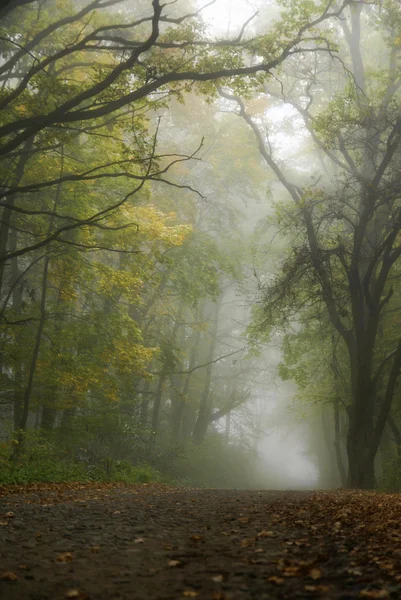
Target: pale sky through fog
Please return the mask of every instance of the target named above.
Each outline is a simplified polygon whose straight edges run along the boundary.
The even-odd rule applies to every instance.
[[[236,33],[242,25],[256,10],[252,3],[247,0],[217,0],[214,4],[206,8],[202,12],[202,16],[209,24],[217,35],[224,35]],[[204,0],[198,0],[199,6],[203,6],[208,3]]]

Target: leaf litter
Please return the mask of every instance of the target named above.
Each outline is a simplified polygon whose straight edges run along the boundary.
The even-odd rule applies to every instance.
[[[222,490],[199,490],[161,485],[96,484],[38,484],[0,487],[0,564],[0,597],[15,600],[53,599],[106,600],[112,598],[146,600],[189,598],[228,600],[255,598],[288,599],[329,598],[401,598],[401,497],[397,495],[355,491],[311,492],[266,492]],[[49,571],[51,562],[62,565]]]

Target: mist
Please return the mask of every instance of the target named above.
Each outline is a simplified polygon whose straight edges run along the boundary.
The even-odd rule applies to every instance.
[[[401,154],[401,12],[397,2],[315,3],[235,0],[180,0],[162,5],[158,0],[37,2],[6,2],[1,10],[0,88],[0,484],[62,481],[146,483],[155,481],[193,487],[277,490],[337,489],[343,487],[400,491],[401,398],[398,385],[401,368],[400,308]]]

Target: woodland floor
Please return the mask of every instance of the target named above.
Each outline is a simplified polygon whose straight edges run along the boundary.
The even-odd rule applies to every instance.
[[[401,495],[355,492],[290,492],[181,489],[158,485],[37,485],[0,488],[0,600],[146,600],[158,600],[194,598],[216,600],[326,598],[401,598]]]

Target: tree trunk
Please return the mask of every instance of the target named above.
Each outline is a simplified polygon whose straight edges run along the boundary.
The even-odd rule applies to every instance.
[[[142,396],[140,411],[140,415],[139,419],[141,425],[145,427],[148,425],[149,415],[150,390],[150,381],[148,378],[145,382],[143,389],[140,393]]]
[[[334,445],[337,465],[340,476],[342,486],[344,489],[347,485],[347,475],[343,459],[342,453],[341,430],[340,415],[339,406],[339,400],[340,399],[336,398],[334,404],[334,432],[335,434]]]
[[[42,406],[41,427],[44,429],[51,431],[54,427],[56,419],[57,412],[54,406],[44,405]]]
[[[194,428],[192,436],[194,444],[199,445],[203,442],[210,422],[210,416],[211,408],[208,403],[210,390],[213,367],[212,361],[214,357],[215,349],[217,341],[217,335],[220,312],[223,296],[221,296],[215,306],[211,332],[211,340],[206,362],[209,363],[206,367],[206,373],[203,392],[200,401],[197,419]]]
[[[188,411],[188,399],[192,374],[192,370],[196,366],[196,362],[199,348],[199,342],[201,335],[201,331],[198,329],[193,331],[189,345],[191,350],[188,368],[189,373],[181,376],[181,380],[185,380],[180,393],[176,395],[176,405],[172,415],[173,419],[172,424],[172,438],[177,442],[185,441],[189,437],[191,432],[187,434],[184,425],[184,416],[186,411]]]
[[[18,429],[21,417],[22,396],[23,376],[23,372],[21,360],[18,360],[15,367],[14,378],[14,397],[13,418],[14,430]],[[20,312],[22,305],[22,285],[18,281],[20,274],[19,272],[18,257],[14,257],[11,261],[11,277],[12,299],[12,305],[13,309],[17,314]],[[15,250],[17,246],[17,230],[12,228],[10,236],[10,246],[11,250]]]
[[[23,405],[23,409],[19,425],[20,429],[25,430],[27,422],[30,406],[31,396],[33,388],[33,382],[37,364],[45,321],[46,315],[46,304],[47,284],[49,263],[50,261],[48,253],[45,257],[42,284],[40,310],[40,317],[30,366],[28,374],[28,379],[24,395]]]
[[[50,247],[47,246],[45,255],[41,291],[40,312],[40,316],[33,353],[28,375],[28,379],[25,391],[23,409],[20,422],[20,428],[25,431],[29,411],[34,377],[38,360],[46,316],[46,303],[48,275],[50,262]],[[61,182],[57,187],[53,207],[53,212],[56,212],[61,196]],[[64,170],[64,149],[62,145],[61,152],[60,177],[62,177]],[[48,228],[47,234],[50,235],[53,229],[54,219],[52,215]]]
[[[4,269],[5,265],[4,256],[6,255],[12,217],[15,199],[15,195],[11,195],[6,201],[6,205],[3,210],[0,223],[0,298],[3,287]],[[16,168],[14,178],[11,184],[14,187],[18,185],[24,174],[25,167],[30,157],[29,151],[33,148],[34,136],[25,143]]]
[[[151,426],[152,430],[152,435],[156,435],[158,431],[159,423],[159,416],[163,391],[164,384],[167,376],[167,374],[164,370],[160,376],[155,396],[154,401]]]
[[[401,479],[401,432],[398,426],[392,416],[390,415],[388,419],[388,424],[392,432],[396,446],[397,450],[397,479]]]

